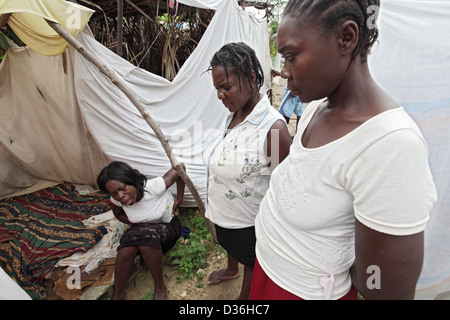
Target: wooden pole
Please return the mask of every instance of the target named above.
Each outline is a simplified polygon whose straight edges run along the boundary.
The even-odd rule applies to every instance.
[[[46,20],[49,25],[83,56],[92,63],[116,85],[129,99],[138,110],[155,133],[157,137],[160,141],[170,161],[172,168],[174,168],[183,180],[191,192],[204,219],[208,229],[212,235],[215,242],[217,243],[217,238],[214,225],[210,220],[205,217],[205,207],[197,190],[173,153],[167,139],[162,132],[159,125],[156,123],[137,98],[133,91],[130,89],[122,78],[118,77],[116,73],[105,63],[98,58],[95,54],[83,47],[83,45],[77,40],[59,24],[48,20]]]
[[[122,57],[123,37],[123,0],[117,0],[117,55],[121,57]]]

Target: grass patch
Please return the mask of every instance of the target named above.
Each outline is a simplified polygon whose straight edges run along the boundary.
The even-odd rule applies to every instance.
[[[196,276],[201,280],[204,274],[198,272],[198,270],[204,268],[205,266],[209,250],[214,249],[214,242],[201,214],[197,208],[179,208],[179,218],[182,226],[190,229],[189,238],[185,239],[180,237],[175,245],[167,254],[168,256],[173,258],[172,263],[179,275],[179,280],[186,279],[190,279]]]

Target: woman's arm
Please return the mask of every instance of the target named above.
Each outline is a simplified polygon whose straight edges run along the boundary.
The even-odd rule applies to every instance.
[[[125,212],[122,207],[117,206],[113,204],[111,204],[111,208],[115,217],[120,221],[126,224],[130,225],[132,224],[128,219]]]
[[[271,171],[280,163],[286,158],[289,153],[289,149],[292,142],[292,138],[289,133],[286,123],[282,120],[277,120],[272,126],[268,133],[266,141],[266,153],[269,158],[271,158],[270,167]]]
[[[183,201],[185,187],[185,183],[183,179],[180,177],[178,177],[176,181],[177,191],[177,196],[174,200],[174,202],[172,214],[174,215],[177,209],[181,204]],[[185,170],[185,168],[184,164],[181,164],[184,170]]]
[[[176,209],[180,206],[183,200],[185,187],[185,183],[183,180],[176,171],[175,169],[171,168],[171,169],[167,171],[163,177],[164,180],[166,185],[166,188],[169,188],[172,184],[176,182],[177,190],[177,196],[174,200],[174,202],[172,214],[175,214]],[[186,171],[186,167],[182,162],[180,165],[183,169],[185,171]]]
[[[398,236],[390,235],[379,232],[367,227],[356,219],[355,228],[355,254],[356,258],[351,270],[351,275],[353,284],[360,294],[366,299],[414,299],[416,285],[421,271],[423,261],[424,241],[423,232],[411,235],[403,236]]]

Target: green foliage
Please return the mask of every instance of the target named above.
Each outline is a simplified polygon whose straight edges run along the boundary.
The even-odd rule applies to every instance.
[[[206,226],[203,218],[198,211],[193,209],[179,208],[180,213],[179,216],[182,226],[186,226],[191,230],[189,239],[184,239],[180,237],[175,246],[167,254],[168,256],[173,257],[172,264],[181,275],[190,280],[193,276],[202,277],[201,273],[196,272],[205,265],[207,256],[207,250],[208,242],[212,244],[212,237]]]
[[[140,299],[143,300],[154,300],[154,293],[152,292],[148,292]]]
[[[288,1],[284,0],[274,0],[269,2],[274,5],[274,7],[269,16],[269,28],[271,32],[271,35],[274,36],[277,34],[279,25],[284,8]],[[275,58],[277,53],[277,44],[276,37],[273,37],[270,41],[270,52],[273,62]]]
[[[25,46],[25,45],[20,39],[13,31],[9,26],[6,26],[4,30],[3,28],[1,32],[0,30],[0,34],[4,37],[5,36],[7,37],[19,46]],[[6,50],[7,50],[9,46],[9,44],[7,44],[6,39],[3,40],[5,41],[7,47],[3,47],[3,44],[2,47]]]
[[[4,58],[5,54],[9,47],[9,45],[4,34],[1,31],[0,33],[0,63],[3,58]]]
[[[277,53],[277,44],[276,37],[272,37],[274,38],[270,39],[270,54],[273,60],[275,57]],[[276,35],[278,31],[279,22],[277,21],[271,21],[269,24],[269,28],[271,31],[271,35]]]
[[[178,267],[176,269],[188,278],[192,278],[196,273],[199,268],[206,262],[206,249],[200,242],[193,240],[195,241],[189,241],[189,245],[180,246],[178,250],[172,254],[178,257],[171,262]]]
[[[4,34],[1,31],[0,33],[0,48],[1,48],[6,51],[7,49],[8,51],[9,45]]]
[[[7,40],[7,38],[8,38],[18,45],[20,46],[24,46],[25,45],[12,30],[9,26],[6,26],[5,28],[0,31],[0,62],[4,59],[6,51],[8,50],[10,46]]]
[[[286,5],[288,1],[286,0],[271,0],[270,3],[274,6],[269,16],[269,21],[271,22],[275,21],[278,22],[282,19],[281,18],[284,8]]]

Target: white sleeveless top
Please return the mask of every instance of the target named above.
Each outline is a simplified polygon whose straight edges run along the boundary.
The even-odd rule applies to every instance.
[[[225,135],[234,113],[230,113],[225,120],[221,132],[206,149],[203,154],[207,172],[206,205],[206,217],[221,227],[232,229],[254,226],[254,220],[259,208],[260,202],[268,187],[270,176],[270,170],[268,166],[271,160],[264,150],[265,141],[269,130],[276,120],[284,120],[277,110],[272,106],[265,94],[244,121],[232,129]],[[272,158],[279,153],[272,149]],[[276,158],[271,162],[277,162]]]

